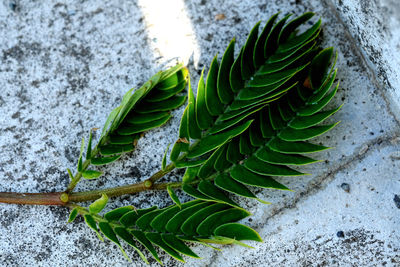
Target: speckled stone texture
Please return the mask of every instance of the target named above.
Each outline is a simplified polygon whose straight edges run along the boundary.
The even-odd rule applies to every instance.
[[[344,103],[343,108],[330,121],[342,121],[335,129],[315,140],[335,148],[315,156],[325,161],[300,169],[313,175],[295,178],[281,178],[294,192],[256,190],[260,197],[274,204],[266,205],[241,199],[237,200],[254,214],[242,222],[258,230],[264,243],[249,243],[254,249],[226,245],[221,253],[199,245],[192,248],[204,259],[198,260],[187,258],[187,266],[400,266],[400,213],[398,197],[400,193],[400,148],[398,107],[400,87],[398,76],[400,33],[399,4],[395,0],[375,1],[307,0],[285,1],[242,1],[158,1],[14,1],[2,0],[0,7],[0,191],[32,192],[63,191],[68,183],[66,168],[75,168],[81,139],[93,127],[102,127],[110,110],[118,105],[124,92],[132,87],[136,87],[157,71],[180,60],[187,62],[195,85],[204,66],[207,71],[214,54],[221,55],[232,37],[236,37],[239,46],[243,45],[248,32],[258,20],[265,22],[274,12],[301,14],[305,11],[315,11],[323,20],[324,46],[335,46],[338,50],[338,76],[341,86],[332,106]],[[107,241],[102,244],[80,219],[67,225],[68,210],[60,207],[24,206],[0,204],[0,266],[143,266],[142,262],[132,249],[126,248],[134,263],[127,262],[116,246]],[[102,169],[106,175],[95,181],[83,181],[76,187],[79,191],[122,185],[143,180],[160,168],[162,155],[167,144],[175,141],[182,108],[173,112],[174,118],[163,127],[149,132],[141,139],[135,152],[126,155],[119,161]],[[130,204],[141,207],[170,205],[171,201],[165,192],[149,192],[114,199],[107,209]],[[160,253],[166,266],[181,265]],[[183,172],[174,172],[164,179],[175,181],[181,177]],[[343,190],[343,183],[348,184],[349,190]],[[151,265],[158,265],[151,259]]]

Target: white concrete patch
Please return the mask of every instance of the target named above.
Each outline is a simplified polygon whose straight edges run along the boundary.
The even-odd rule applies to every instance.
[[[239,199],[254,215],[242,222],[259,230],[265,243],[251,243],[253,250],[226,245],[221,253],[201,246],[192,247],[202,260],[187,259],[187,266],[300,266],[399,265],[400,211],[396,206],[394,195],[400,195],[399,126],[395,118],[395,108],[387,104],[398,101],[400,86],[398,76],[400,35],[397,2],[392,0],[376,3],[372,1],[309,0],[269,1],[262,3],[247,0],[217,1],[96,1],[56,3],[52,1],[17,1],[14,11],[9,1],[3,0],[0,6],[0,191],[37,192],[64,190],[68,182],[66,167],[75,168],[78,155],[80,138],[86,136],[90,128],[102,126],[109,111],[118,104],[125,90],[140,84],[165,65],[180,60],[187,62],[192,55],[194,60],[188,65],[195,85],[203,67],[207,69],[215,53],[221,56],[232,37],[236,36],[237,48],[243,45],[247,34],[258,20],[266,21],[276,11],[300,13],[314,10],[323,20],[323,45],[338,48],[338,79],[341,85],[332,107],[344,103],[343,108],[330,121],[342,121],[334,130],[314,140],[335,148],[314,156],[325,161],[299,169],[313,175],[296,178],[281,178],[294,192],[255,190],[260,197],[273,203],[269,205]],[[68,213],[66,209],[55,207],[34,207],[1,204],[0,209],[0,266],[143,266],[133,249],[126,249],[135,262],[128,263],[116,247],[109,242],[100,243],[80,219],[72,224],[66,224]],[[143,180],[160,168],[161,160],[166,144],[176,141],[179,122],[183,107],[173,112],[174,117],[166,126],[148,133],[140,140],[137,150],[104,170],[106,175],[97,181],[80,182],[77,190],[111,187]],[[107,209],[130,204],[140,207],[172,204],[166,192],[148,193],[118,198]],[[161,253],[166,266],[180,266],[175,261]],[[173,181],[180,178],[182,173],[176,172],[165,179]],[[349,194],[342,189],[342,182],[350,186]],[[343,230],[344,238],[336,235]]]

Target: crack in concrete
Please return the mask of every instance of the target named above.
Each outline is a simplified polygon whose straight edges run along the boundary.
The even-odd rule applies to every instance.
[[[298,193],[290,202],[286,201],[279,207],[275,208],[269,216],[265,215],[263,217],[258,224],[251,227],[257,231],[263,227],[269,219],[281,214],[283,212],[288,209],[294,209],[300,201],[304,200],[308,197],[313,195],[326,187],[329,183],[333,181],[336,174],[344,170],[356,161],[365,159],[369,155],[376,151],[376,149],[383,148],[390,146],[394,146],[393,141],[398,138],[398,134],[396,131],[393,136],[387,136],[379,137],[361,145],[360,150],[352,154],[354,155],[349,156],[347,161],[343,164],[339,166],[325,174],[316,177],[309,185],[306,190]],[[364,149],[365,145],[367,145],[368,149]]]
[[[322,0],[322,4],[329,8],[340,24],[343,26],[344,32],[351,46],[352,52],[361,59],[362,64],[363,64],[370,79],[374,86],[379,89],[379,93],[385,103],[385,107],[390,116],[392,116],[396,122],[396,126],[400,127],[400,119],[396,116],[394,111],[391,107],[392,100],[391,102],[383,90],[385,86],[382,83],[378,81],[376,73],[372,65],[366,58],[364,52],[357,43],[357,42],[350,32],[350,31],[346,23],[345,24],[340,15],[337,11],[334,4],[331,0]]]

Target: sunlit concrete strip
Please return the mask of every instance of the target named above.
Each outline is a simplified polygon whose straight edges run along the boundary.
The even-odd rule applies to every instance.
[[[154,56],[155,58],[162,57],[159,61],[164,62],[175,58],[186,64],[193,53],[194,64],[197,64],[200,54],[200,50],[196,40],[192,24],[187,14],[183,0],[170,0],[166,1],[162,0],[138,0],[138,4],[142,11],[146,25],[151,46],[156,54]]]

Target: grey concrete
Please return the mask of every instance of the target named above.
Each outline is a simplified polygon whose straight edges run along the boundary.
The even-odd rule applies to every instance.
[[[118,104],[123,93],[132,86],[137,86],[155,72],[178,59],[186,61],[191,57],[189,66],[195,82],[203,66],[207,67],[216,53],[221,54],[232,37],[236,36],[239,45],[243,45],[247,33],[258,20],[266,21],[276,11],[300,13],[311,10],[323,18],[324,45],[337,47],[339,54],[338,62],[340,89],[332,105],[346,104],[331,120],[341,120],[339,126],[316,141],[335,148],[315,156],[326,161],[301,169],[314,175],[294,179],[282,178],[295,192],[291,193],[258,190],[260,197],[273,203],[269,206],[250,201],[240,200],[254,215],[243,222],[257,229],[265,243],[249,243],[256,248],[252,250],[226,245],[220,253],[197,245],[193,249],[204,258],[196,261],[187,257],[187,266],[261,266],[356,265],[363,266],[380,265],[395,266],[400,264],[400,205],[394,195],[400,195],[400,148],[398,107],[400,87],[398,76],[400,33],[397,1],[338,1],[328,0],[278,1],[186,1],[157,2],[151,1],[97,1],[60,3],[49,1],[30,2],[29,1],[0,1],[0,160],[0,191],[38,192],[63,190],[68,183],[66,168],[75,168],[80,139],[90,128],[102,126],[109,111]],[[127,248],[135,263],[129,263],[110,242],[101,243],[79,218],[74,224],[66,224],[68,210],[56,207],[1,205],[0,210],[0,266],[142,266],[138,256]],[[174,112],[174,118],[163,128],[149,132],[139,143],[138,149],[110,167],[104,168],[105,176],[96,181],[79,183],[78,190],[110,187],[142,180],[159,168],[164,147],[175,140],[181,109]],[[140,207],[172,204],[165,192],[126,196],[115,199],[108,208],[131,204]],[[177,265],[168,256],[162,259],[169,266]],[[178,179],[183,173],[176,172],[165,179]],[[174,21],[178,23],[167,30],[161,26]],[[344,183],[349,184],[349,193],[340,186]],[[216,19],[217,14],[224,14],[224,19]],[[156,20],[164,15],[164,24]]]

